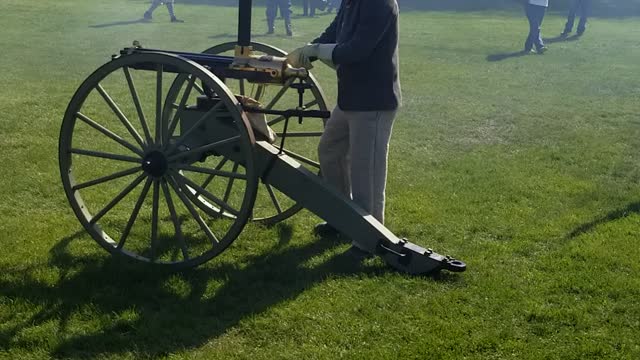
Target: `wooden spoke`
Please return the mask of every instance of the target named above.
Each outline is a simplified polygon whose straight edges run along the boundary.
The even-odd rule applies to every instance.
[[[159,64],[156,70],[156,117],[155,140],[156,144],[162,145],[164,128],[164,124],[162,113],[163,109],[162,108],[162,88],[163,66]]]
[[[201,187],[204,188],[206,188],[209,184],[215,177],[217,175],[211,174],[203,183]],[[219,163],[215,168],[215,170],[220,170],[226,163],[229,159],[225,157],[223,157],[221,161]]]
[[[131,168],[121,171],[96,179],[72,186],[72,190],[76,191],[85,188],[93,186],[109,181],[124,177],[135,173],[141,170],[140,165],[135,167]]]
[[[226,211],[231,214],[237,216],[239,215],[239,211],[234,209],[228,204],[211,193],[207,190],[201,187],[191,180],[183,176],[176,172],[172,172],[175,181],[177,181],[183,188],[185,184],[186,185],[196,190],[200,195],[213,202]]]
[[[126,127],[128,131],[143,149],[146,148],[144,142],[138,133],[117,105],[102,86],[99,83],[96,87],[97,90],[111,109],[116,115],[124,126]]]
[[[139,97],[133,80],[130,71],[128,67],[123,67],[123,69],[132,97],[139,119],[141,123],[147,144],[154,144],[148,126],[144,112],[140,103]]]
[[[98,221],[116,205],[137,186],[146,176],[145,174],[141,174],[132,182],[126,187],[110,202],[89,221],[90,224],[94,224]]]
[[[175,234],[182,252],[184,260],[190,260],[187,247],[181,229],[181,225],[176,212],[175,207],[165,178],[161,183],[166,202],[168,207],[173,225],[175,230]]]
[[[116,160],[136,163],[140,163],[142,159],[128,156],[121,155],[102,152],[82,149],[70,148],[69,152],[80,155],[83,155],[92,157],[103,158],[112,160]]]
[[[277,199],[274,192],[272,188],[269,184],[265,183],[264,184],[268,192],[274,206],[278,214],[279,214],[283,212],[278,200]]]
[[[227,203],[229,199],[235,178],[234,177],[230,177],[223,198],[223,202]],[[232,173],[236,173],[239,165],[238,163],[234,163],[233,170],[232,168]]]
[[[140,209],[146,198],[148,192],[150,188],[152,182],[151,178],[147,178],[147,180],[139,197],[135,205],[131,215],[124,229],[117,246],[117,249],[122,249],[124,246],[129,234],[131,229],[135,222],[139,213]]]
[[[195,86],[196,91],[198,91],[200,95],[205,95],[205,92],[201,85],[197,83],[194,83],[194,88]]]
[[[188,191],[188,189],[182,188],[172,177],[168,177],[168,182],[174,190],[183,203],[206,235],[210,240],[214,247],[219,241],[198,213],[194,207],[184,194],[184,191]]]
[[[159,182],[156,178],[153,182],[152,207],[151,222],[151,233],[150,254],[151,261],[155,261],[157,255],[156,251],[158,238],[158,224],[159,202]]]
[[[82,121],[106,136],[115,141],[124,147],[137,154],[143,156],[144,154],[141,150],[125,140],[123,138],[104,127],[80,112],[76,112],[76,117]]]
[[[166,143],[170,139],[174,132],[179,120],[182,113],[186,106],[185,106],[193,88],[196,79],[197,78],[191,75],[188,83],[186,87],[179,105],[177,105],[177,110],[174,116],[169,125],[166,138],[165,139]]]
[[[295,78],[292,78],[287,80],[283,86],[270,102],[265,108],[267,110],[271,110],[275,104],[279,101],[295,80]]]

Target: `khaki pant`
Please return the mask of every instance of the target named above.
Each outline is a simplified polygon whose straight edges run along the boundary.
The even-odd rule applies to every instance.
[[[342,111],[337,105],[326,124],[324,132],[319,142],[318,152],[323,178],[332,186],[346,196],[350,198],[364,210],[373,215],[380,223],[384,223],[385,197],[387,170],[388,149],[394,120],[396,115],[396,111],[358,112]]]

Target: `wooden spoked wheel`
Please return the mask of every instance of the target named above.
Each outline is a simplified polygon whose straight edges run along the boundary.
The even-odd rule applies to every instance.
[[[284,152],[298,161],[313,172],[319,172],[320,168],[317,158],[317,148],[319,139],[323,132],[325,119],[305,119],[301,125],[296,118],[292,118],[289,122],[285,144]],[[279,110],[292,109],[298,107],[298,90],[291,86],[298,80],[292,79],[283,84],[254,84],[242,79],[224,79],[225,84],[232,93],[252,98],[260,102],[266,109]],[[266,224],[273,224],[285,220],[299,211],[302,207],[282,193],[268,184],[260,183],[252,216],[252,220]],[[327,110],[327,103],[322,90],[312,74],[308,79],[302,81],[311,87],[305,91],[303,105],[310,110]],[[193,201],[211,216],[233,216],[201,196],[198,191],[191,189],[192,196],[200,201]],[[262,54],[282,57],[286,56],[286,52],[270,45],[255,42],[251,44],[254,54]],[[226,55],[233,56],[236,42],[228,42],[207,49],[203,53],[215,55]],[[278,135],[280,141],[283,135],[285,119],[281,116],[273,115],[267,115],[268,124]],[[179,104],[179,98],[176,91],[169,90],[166,103],[169,108],[165,111],[170,114]],[[186,79],[178,77],[173,85],[178,89],[183,86]],[[199,185],[203,188],[208,189],[208,185],[215,176],[211,176]]]
[[[147,52],[121,56],[100,67],[82,83],[69,104],[63,120],[59,142],[59,162],[64,190],[75,214],[89,234],[106,250],[138,260],[173,267],[188,267],[200,264],[218,255],[238,237],[251,215],[258,186],[252,155],[255,141],[247,119],[236,99],[223,82],[202,66],[178,56],[159,52]],[[198,116],[191,129],[178,121],[196,101],[202,86],[213,90],[218,97],[214,107]],[[194,188],[200,196],[232,216],[210,218],[190,196]],[[167,116],[165,102],[169,87],[180,100],[172,116]],[[206,126],[207,137],[195,141],[195,134]],[[204,189],[199,186],[211,175],[222,181],[210,181]],[[185,78],[180,87],[175,87],[177,78]],[[224,158],[221,154],[234,154]],[[225,131],[215,131],[217,126]]]

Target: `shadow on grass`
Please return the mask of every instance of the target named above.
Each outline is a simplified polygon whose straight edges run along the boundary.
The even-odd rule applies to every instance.
[[[543,41],[547,44],[557,43],[562,42],[568,42],[575,41],[579,40],[582,36],[582,35],[575,34],[571,36],[558,36],[550,38],[544,38]]]
[[[60,358],[91,358],[126,354],[133,352],[135,356],[156,357],[200,346],[223,335],[246,318],[260,314],[284,301],[294,299],[306,290],[329,278],[359,276],[375,276],[392,271],[380,263],[372,264],[358,264],[344,254],[336,255],[317,265],[304,264],[341,244],[336,241],[325,239],[297,247],[287,244],[293,233],[287,225],[278,224],[279,241],[269,251],[268,255],[253,255],[241,265],[221,261],[213,265],[177,273],[150,266],[145,266],[117,257],[107,257],[98,255],[77,257],[69,253],[69,244],[86,235],[82,231],[60,240],[51,250],[50,263],[32,268],[0,269],[4,275],[0,283],[5,299],[28,305],[37,312],[28,319],[16,321],[18,325],[6,326],[0,331],[0,346],[5,349],[16,348],[33,349],[43,343],[42,347],[52,349],[50,355]],[[455,282],[459,278],[452,274],[442,274],[432,278],[440,281]],[[34,340],[23,334],[39,333],[41,337]]]
[[[494,62],[501,61],[511,58],[520,57],[531,54],[530,53],[530,52],[522,50],[515,52],[503,53],[491,54],[486,57],[486,60],[490,62]]]
[[[236,39],[237,37],[237,35],[236,34],[226,33],[222,33],[220,34],[208,36],[209,39],[225,39],[227,38],[232,39]],[[255,34],[251,34],[252,37],[255,37]]]
[[[103,28],[117,26],[123,26],[142,23],[150,23],[150,21],[142,18],[134,20],[117,21],[108,23],[107,23],[92,25],[88,26],[91,28]]]
[[[572,239],[579,236],[583,234],[591,231],[598,226],[606,223],[614,221],[619,219],[624,218],[632,214],[640,214],[640,202],[636,202],[628,205],[624,208],[613,211],[602,217],[585,224],[581,225],[575,229],[567,235],[566,239]]]
[[[491,54],[486,57],[486,61],[493,62],[502,61],[510,58],[521,57],[527,55],[534,54],[527,51],[522,50],[520,51],[503,53]],[[558,36],[550,38],[544,38],[543,40],[545,44],[549,44],[563,42],[567,42],[576,41],[580,39],[582,35],[575,34],[571,36]]]

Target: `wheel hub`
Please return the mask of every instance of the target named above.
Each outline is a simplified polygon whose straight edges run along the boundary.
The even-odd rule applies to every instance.
[[[160,177],[166,174],[168,167],[168,162],[166,156],[162,152],[158,151],[152,151],[145,156],[142,161],[142,168],[145,172],[151,176],[156,177]]]

